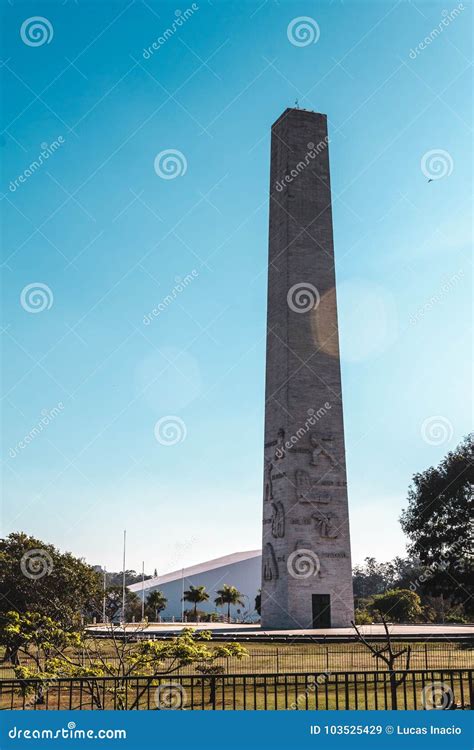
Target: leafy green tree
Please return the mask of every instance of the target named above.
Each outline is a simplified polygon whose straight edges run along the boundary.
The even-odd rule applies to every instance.
[[[19,532],[0,540],[0,643],[2,638],[2,623],[7,612],[13,610],[22,613],[33,611],[50,617],[66,628],[74,627],[82,617],[90,619],[96,615],[100,616],[102,600],[102,583],[100,575],[89,565],[69,552],[63,553],[53,546],[33,537]]]
[[[122,608],[123,598],[123,594],[122,587],[114,585],[107,588],[105,595],[105,612],[107,621],[114,622]]]
[[[356,625],[360,625],[371,624],[373,620],[373,618],[367,610],[363,608],[355,608],[355,617],[354,621]]]
[[[354,567],[353,572],[353,581],[354,595],[362,598],[385,592],[393,584],[393,568],[391,563],[378,563],[374,557],[366,557],[363,564]]]
[[[410,539],[409,551],[418,558],[424,569],[421,581],[424,591],[433,596],[445,596],[453,603],[471,602],[470,607],[472,612],[474,571],[471,554],[474,539],[472,519],[473,514],[474,458],[474,437],[471,433],[454,451],[448,453],[440,464],[414,476],[408,495],[408,506],[400,519],[403,530]]]
[[[194,606],[193,611],[194,615],[195,620],[197,616],[197,605],[200,603],[205,602],[209,600],[209,595],[206,591],[204,586],[196,586],[190,585],[189,589],[185,591],[183,596],[183,600],[193,604]]]
[[[417,558],[411,557],[404,558],[396,557],[392,560],[387,562],[378,562],[374,557],[366,557],[362,565],[358,565],[353,568],[353,586],[356,608],[365,609],[363,600],[391,589],[419,587],[419,581],[424,569]]]
[[[125,572],[125,580],[126,586],[142,582],[142,580],[149,580],[153,576],[149,575],[142,576],[142,573],[139,573],[132,569],[127,569]],[[115,571],[106,571],[106,580],[107,586],[122,586],[123,580],[123,571],[113,572]],[[101,575],[103,576],[103,571],[101,571]],[[100,570],[99,566],[96,567]]]
[[[123,591],[122,586],[111,585],[106,591],[106,617],[111,622],[116,621],[122,610],[123,602]],[[132,622],[134,618],[136,620],[141,619],[141,598],[135,593],[126,588],[125,595],[125,618],[126,622]]]
[[[22,657],[27,657],[35,662],[35,671],[44,672],[45,663],[51,656],[56,656],[57,652],[70,647],[80,646],[79,630],[65,630],[53,619],[45,615],[35,612],[20,613],[15,611],[10,611],[4,615],[3,640],[8,652],[13,655],[12,661],[15,665],[20,666]]]
[[[418,558],[411,556],[404,558],[397,556],[389,563],[392,571],[392,584],[387,588],[410,588],[413,586],[413,582],[418,580],[423,571],[423,567]]]
[[[215,605],[219,607],[227,605],[227,618],[230,623],[230,607],[239,605],[244,606],[244,603],[241,598],[243,595],[236,587],[225,584],[221,589],[217,590],[218,596],[214,599]]]
[[[40,680],[39,685],[33,683],[25,688],[35,694],[35,703],[43,702],[44,691],[59,677],[81,678],[81,691],[88,692],[97,709],[106,709],[106,693],[111,695],[117,708],[131,710],[137,707],[141,698],[159,676],[170,675],[183,667],[195,664],[203,670],[207,666],[208,673],[212,674],[212,665],[219,659],[229,657],[242,658],[247,655],[247,650],[237,643],[230,643],[209,647],[212,636],[209,632],[197,634],[191,629],[185,629],[176,637],[163,641],[151,641],[138,637],[144,630],[140,625],[124,634],[109,625],[107,646],[102,639],[97,639],[85,629],[80,629],[73,633],[62,631],[51,618],[45,618],[34,613],[19,614],[12,612],[7,614],[11,637],[22,643],[18,651],[29,659],[23,665],[20,661],[15,668],[16,676],[25,680],[34,678]],[[126,678],[140,676],[140,686],[130,705],[127,705]],[[94,677],[112,677],[119,678],[110,683],[101,684],[100,688],[95,684]]]
[[[367,608],[376,615],[383,616],[387,621],[391,620],[397,622],[415,622],[423,613],[420,597],[416,592],[405,589],[394,589],[381,594],[376,595]]]
[[[145,610],[148,615],[149,619],[156,621],[158,618],[158,614],[165,609],[167,604],[167,600],[163,593],[158,590],[153,590],[148,596],[146,600],[145,606]]]

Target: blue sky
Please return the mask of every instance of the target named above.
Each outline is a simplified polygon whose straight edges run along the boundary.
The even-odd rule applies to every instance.
[[[470,5],[432,2],[202,2],[180,6],[167,2],[80,2],[15,2],[3,5],[3,116],[1,193],[3,197],[3,531],[23,530],[110,568],[120,568],[122,529],[128,528],[129,566],[162,572],[233,551],[260,547],[270,124],[289,106],[298,105],[328,114],[353,560],[372,554],[383,560],[405,551],[398,519],[412,474],[438,462],[470,430],[470,321],[471,86]],[[320,39],[303,47],[292,44],[286,31],[293,18],[310,17]],[[168,415],[177,418],[182,440],[168,447],[155,439],[155,422]],[[164,180],[153,167],[158,153],[179,150],[178,177]],[[143,54],[188,8],[192,11],[153,54]],[[29,39],[23,23],[35,15],[46,19],[39,37]],[[29,175],[24,172],[48,144],[51,156]],[[146,325],[143,321],[170,294],[176,298]],[[23,441],[54,408],[48,424]],[[43,284],[36,299],[28,287]]]

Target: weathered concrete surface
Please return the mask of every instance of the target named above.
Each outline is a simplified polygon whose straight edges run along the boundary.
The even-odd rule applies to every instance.
[[[336,300],[330,183],[326,115],[289,108],[272,126],[267,333],[265,439],[265,466],[263,512],[262,628],[306,629],[314,626],[313,595],[330,595],[330,627],[348,626],[353,616],[353,600]],[[322,605],[322,625],[327,607]]]
[[[313,637],[342,637],[355,638],[354,628],[309,629],[283,630],[266,630],[255,624],[195,623],[198,630],[208,630],[217,635],[222,634],[235,635],[235,638],[255,636],[264,639],[270,636],[274,638],[280,635],[286,637],[307,635]],[[395,637],[408,638],[424,638],[434,640],[438,639],[463,638],[470,639],[474,637],[474,625],[422,624],[405,625],[395,624],[389,624],[390,633]],[[157,635],[176,634],[189,627],[189,623],[176,623],[148,623],[147,625],[129,624],[125,626],[127,633],[139,633],[145,635]],[[373,637],[383,636],[385,632],[382,624],[360,625],[359,629],[364,635]],[[87,629],[93,632],[107,634],[111,626],[98,624]],[[114,632],[118,633],[123,629],[117,625]]]

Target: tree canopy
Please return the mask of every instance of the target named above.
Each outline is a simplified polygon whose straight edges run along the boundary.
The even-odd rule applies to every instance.
[[[167,604],[167,600],[163,593],[159,590],[153,590],[148,596],[146,600],[145,606],[145,610],[148,618],[152,620],[156,620],[159,613],[165,609]]]
[[[401,524],[410,541],[409,551],[419,559],[423,567],[421,582],[425,591],[433,595],[444,595],[454,602],[462,602],[467,610],[473,611],[473,567],[471,553],[473,546],[472,504],[474,481],[474,443],[472,433],[453,451],[448,453],[437,467],[432,467],[421,473],[415,474],[408,495],[408,506],[401,516]]]
[[[24,613],[28,611],[48,616],[65,628],[72,627],[82,616],[91,618],[101,612],[102,595],[100,575],[88,564],[68,552],[62,553],[52,545],[22,533],[13,533],[0,541],[0,628],[4,620],[4,616],[9,610]]]
[[[230,622],[230,607],[239,605],[244,606],[242,599],[243,594],[234,586],[224,584],[222,588],[217,591],[218,596],[214,599],[215,605],[219,607],[227,605],[227,617]]]
[[[422,616],[423,612],[419,595],[415,592],[407,589],[394,589],[378,595],[374,596],[369,608],[378,620],[382,616],[388,621],[398,622],[402,623],[413,622]]]
[[[154,677],[173,674],[185,666],[196,665],[196,669],[206,674],[216,673],[222,669],[215,665],[221,658],[234,657],[241,659],[248,654],[246,649],[236,642],[209,646],[212,636],[210,632],[197,633],[191,629],[184,629],[178,636],[165,640],[148,640],[142,637],[144,626],[139,626],[125,634],[109,624],[107,645],[82,627],[67,633],[50,618],[28,612],[21,614],[9,611],[6,615],[6,629],[10,639],[9,644],[16,654],[14,670],[17,678],[24,679],[36,678],[40,682],[24,686],[24,690],[32,694],[32,704],[44,704],[44,695],[50,682],[60,677],[83,678],[81,690],[88,691],[96,708],[102,709],[106,707],[107,693],[111,691],[114,701],[114,708],[123,709],[127,707],[127,698],[124,684],[104,683],[102,691],[86,677],[108,677],[125,678],[134,676],[147,677],[128,709],[136,708],[140,699],[152,683]],[[157,708],[168,708],[165,701],[157,700]]]
[[[188,590],[184,591],[183,600],[194,604],[193,612],[195,619],[197,616],[197,604],[200,603],[205,602],[209,600],[209,595],[206,591],[204,586],[196,586],[190,585]]]
[[[353,586],[355,599],[364,598],[383,593],[390,589],[399,588],[409,588],[411,583],[415,581],[422,574],[423,570],[419,560],[413,557],[402,558],[398,556],[387,562],[378,562],[374,557],[366,557],[363,564],[354,566],[353,571]]]

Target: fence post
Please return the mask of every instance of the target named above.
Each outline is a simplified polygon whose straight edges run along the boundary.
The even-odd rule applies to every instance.
[[[329,672],[329,649],[327,645],[326,646],[326,671]]]
[[[210,681],[210,698],[211,708],[212,710],[216,710],[216,680],[215,676],[211,676]]]

